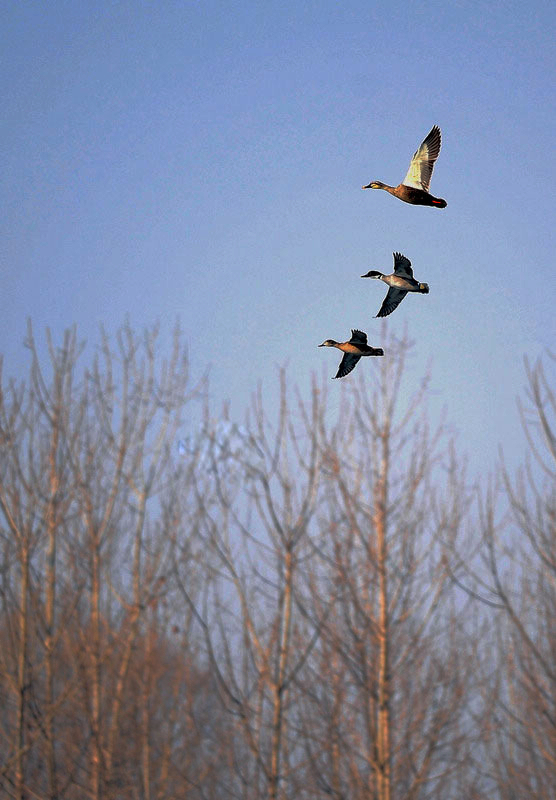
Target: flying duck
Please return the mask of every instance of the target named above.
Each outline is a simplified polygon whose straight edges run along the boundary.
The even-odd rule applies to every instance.
[[[378,181],[374,181],[361,188],[383,189],[407,203],[417,205],[434,206],[440,208],[444,208],[448,205],[444,199],[434,197],[429,191],[430,182],[435,162],[439,154],[441,146],[441,132],[439,127],[435,125],[429,133],[413,156],[407,173],[402,183],[397,186],[393,187]]]
[[[318,347],[336,347],[345,353],[341,361],[335,378],[340,378],[345,376],[352,371],[362,356],[383,356],[384,352],[382,348],[373,348],[367,344],[367,336],[364,332],[352,329],[352,335],[350,340],[345,342],[337,342],[331,339],[326,340]]]
[[[390,287],[379,311],[376,317],[385,317],[394,311],[408,292],[417,292],[425,294],[429,293],[429,286],[425,283],[420,283],[414,279],[410,261],[405,256],[398,252],[394,252],[394,274],[387,275],[375,270],[370,271],[360,277],[367,278],[373,278],[381,280]]]

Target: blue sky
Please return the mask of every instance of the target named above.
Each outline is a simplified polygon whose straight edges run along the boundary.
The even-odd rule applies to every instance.
[[[72,323],[93,346],[100,322],[113,332],[127,317],[136,330],[160,320],[165,338],[179,319],[189,346],[194,377],[209,369],[214,409],[229,397],[232,416],[240,421],[259,380],[273,402],[277,366],[286,365],[290,380],[306,393],[312,373],[334,375],[340,358],[316,346],[326,338],[345,339],[353,326],[366,330],[373,345],[406,328],[415,345],[408,371],[409,391],[430,363],[432,374],[431,413],[438,419],[443,409],[474,469],[492,469],[499,442],[516,462],[524,449],[515,402],[524,385],[523,355],[533,360],[554,345],[554,140],[555,8],[553,2],[208,2],[3,3],[1,42],[3,111],[0,132],[4,166],[0,179],[3,212],[0,217],[3,282],[0,345],[7,374],[26,373],[25,320],[31,317],[38,338],[49,325],[57,338]],[[383,193],[360,190],[372,178],[395,184],[404,177],[411,155],[435,122],[442,128],[443,144],[430,187],[449,202],[446,210],[410,207]],[[410,257],[417,278],[430,284],[430,295],[408,296],[386,323],[373,319],[385,293],[384,285],[358,277],[373,267],[389,273],[394,249]],[[376,361],[368,359],[350,377],[329,385],[331,415],[338,413],[348,380],[373,380]]]

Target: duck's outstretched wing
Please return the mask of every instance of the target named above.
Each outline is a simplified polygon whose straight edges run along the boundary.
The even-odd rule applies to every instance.
[[[391,286],[376,317],[384,317],[392,313],[407,294],[407,291],[393,287]]]
[[[413,271],[411,266],[411,262],[402,254],[398,252],[393,252],[394,262],[394,273],[401,276],[413,278]]]
[[[429,133],[413,156],[407,173],[403,181],[404,185],[429,192],[430,182],[435,162],[439,154],[441,146],[441,132],[439,127],[435,125]]]
[[[355,344],[360,343],[367,344],[367,337],[366,333],[356,329],[352,329],[352,334],[350,342]]]
[[[349,353],[345,353],[339,366],[337,373],[334,377],[337,378],[341,378],[345,376],[351,372],[359,361],[361,356],[355,354]],[[366,335],[365,338],[366,341]]]

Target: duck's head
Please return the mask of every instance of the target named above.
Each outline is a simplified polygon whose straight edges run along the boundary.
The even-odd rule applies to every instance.
[[[337,345],[339,343],[334,340],[330,339],[326,339],[322,344],[318,345],[318,347],[333,347]]]
[[[370,270],[369,272],[364,275],[360,276],[363,278],[372,278],[379,279],[382,277],[382,273],[378,271],[374,270]]]
[[[384,188],[385,184],[379,181],[373,181],[366,185],[362,186],[362,189],[379,189]]]

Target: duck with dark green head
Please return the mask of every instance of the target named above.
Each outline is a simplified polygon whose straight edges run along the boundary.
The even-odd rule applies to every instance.
[[[371,270],[360,277],[367,278],[373,278],[381,280],[390,287],[379,311],[376,317],[383,317],[388,315],[393,312],[404,298],[408,292],[416,292],[426,294],[430,293],[428,284],[419,282],[413,277],[413,272],[410,261],[405,256],[398,252],[394,252],[394,271],[391,275],[386,275],[379,271],[375,270]]]

